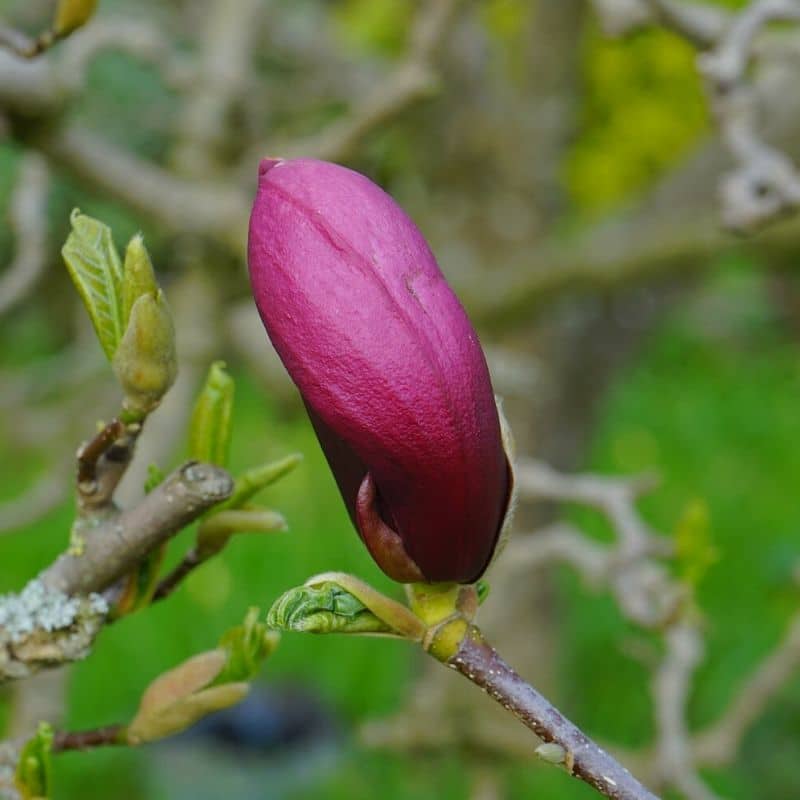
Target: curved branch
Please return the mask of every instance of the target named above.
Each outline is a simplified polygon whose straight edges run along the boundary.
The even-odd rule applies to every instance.
[[[36,153],[28,152],[22,158],[15,188],[11,197],[10,222],[17,239],[16,254],[9,267],[0,277],[0,317],[27,297],[43,273],[47,257],[46,244],[47,235],[46,204],[49,182],[48,170],[43,158]]]

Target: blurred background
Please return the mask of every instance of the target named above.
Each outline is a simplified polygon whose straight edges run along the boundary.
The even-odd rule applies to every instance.
[[[690,44],[656,25],[611,38],[598,5],[578,0],[170,0],[101,0],[95,20],[22,73],[0,58],[0,218],[0,368],[0,593],[17,589],[65,548],[73,509],[71,486],[75,448],[118,404],[118,392],[59,257],[74,206],[110,224],[119,247],[141,229],[176,317],[181,377],[147,429],[122,494],[135,499],[149,463],[171,468],[182,458],[191,400],[212,359],[225,359],[237,381],[232,470],[299,450],[306,460],[265,497],[290,520],[289,534],[241,538],[195,573],[171,599],[105,630],[88,660],[26,687],[0,688],[0,726],[14,726],[36,701],[74,730],[129,719],[144,686],[164,669],[211,645],[254,604],[265,609],[280,592],[325,569],[347,570],[395,593],[358,542],[298,399],[271,351],[249,300],[244,259],[245,227],[259,156],[306,155],[338,160],[367,174],[393,194],[416,220],[477,325],[521,452],[562,470],[660,477],[639,505],[647,522],[671,542],[688,516],[701,519],[706,546],[692,589],[705,646],[687,693],[686,723],[695,732],[719,718],[763,659],[778,649],[798,607],[800,440],[800,286],[794,264],[800,242],[797,219],[774,223],[756,237],[727,236],[720,230],[718,186],[727,166]],[[593,791],[533,757],[533,740],[513,719],[497,721],[498,735],[485,736],[486,698],[451,674],[431,677],[422,656],[402,642],[286,635],[248,703],[169,742],[145,748],[63,754],[55,760],[56,799],[308,798],[395,799],[593,798]],[[504,581],[509,559],[499,559],[483,628],[520,672],[589,732],[654,781],[648,754],[656,735],[652,677],[664,649],[658,632],[632,623],[606,585],[584,582],[569,566],[550,564]],[[727,763],[702,767],[708,797],[784,799],[800,796],[800,686],[790,666]],[[524,502],[515,525],[521,539],[560,518],[603,544],[613,533],[602,513],[577,506]],[[41,31],[53,11],[47,0],[0,0],[0,19],[21,31]],[[798,101],[785,91],[772,119],[779,141],[800,144]],[[401,735],[391,726],[410,708],[431,710],[424,737]],[[176,561],[192,541],[188,531],[172,543],[169,558]],[[664,797],[690,796],[667,785]]]

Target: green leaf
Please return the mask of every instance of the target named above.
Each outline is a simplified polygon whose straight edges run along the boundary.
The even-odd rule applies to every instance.
[[[50,797],[51,785],[51,753],[53,738],[53,729],[46,723],[40,723],[36,734],[26,742],[21,751],[15,776],[16,787],[23,800],[46,800]]]
[[[267,614],[267,625],[276,630],[282,630],[315,633],[393,633],[392,628],[376,616],[359,600],[340,586],[330,581],[314,586],[302,586],[291,589],[278,598]]]
[[[72,229],[62,249],[62,255],[70,275],[84,303],[96,332],[99,341],[108,359],[111,360],[124,333],[122,306],[122,267],[118,253],[114,245],[110,228],[97,220],[82,214],[75,208],[70,217]]]
[[[152,263],[141,234],[137,234],[130,241],[126,249],[123,269],[122,292],[122,304],[123,328],[127,327],[133,305],[144,294],[149,294],[156,298],[159,293],[159,288]]]
[[[719,559],[719,553],[712,540],[709,508],[704,500],[695,498],[686,505],[675,529],[675,556],[680,576],[690,587],[696,587],[702,580],[708,571]]]
[[[145,494],[149,494],[154,489],[162,483],[166,476],[157,464],[152,463],[148,465],[147,472],[147,476],[144,485],[144,490]]]
[[[197,550],[200,557],[206,559],[222,550],[233,535],[244,533],[261,533],[284,532],[289,529],[285,519],[280,513],[267,509],[227,509],[211,514],[199,525],[197,533]]]
[[[81,27],[92,17],[96,10],[98,0],[59,0],[54,18],[53,29],[58,36],[62,37]]]
[[[266,658],[270,656],[277,646],[280,638],[277,632],[268,628],[266,624],[259,622],[260,610],[256,607],[250,607],[243,623],[228,630],[220,640],[219,647],[227,652],[228,658],[226,665],[211,685],[215,685],[233,682],[249,681],[257,674]]]
[[[225,371],[225,362],[217,361],[211,365],[205,384],[199,395],[191,419],[189,435],[189,448],[191,458],[224,467],[227,463],[231,438],[232,414],[235,387],[233,378]]]
[[[247,503],[259,492],[292,471],[302,460],[302,455],[295,453],[287,456],[277,461],[264,464],[248,470],[236,478],[234,490],[230,498],[217,508],[240,508]]]

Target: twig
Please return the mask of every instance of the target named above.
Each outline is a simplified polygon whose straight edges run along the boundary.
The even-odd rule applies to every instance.
[[[0,601],[0,619],[10,617],[14,624],[9,626],[0,625],[0,681],[24,678],[43,667],[50,667],[84,657],[105,621],[107,604],[97,593],[106,590],[134,569],[143,558],[212,506],[227,498],[233,489],[233,480],[227,472],[211,465],[189,462],[170,475],[137,505],[124,512],[111,511],[83,529],[81,551],[71,548],[48,567],[18,595]]]
[[[656,711],[658,764],[663,779],[683,792],[689,800],[718,800],[717,795],[710,791],[695,771],[690,737],[686,717],[689,694],[694,671],[702,659],[703,645],[697,626],[687,619],[668,628],[665,637],[667,650],[665,656],[654,675],[652,692],[654,696]]]
[[[192,176],[202,176],[213,165],[219,166],[220,149],[227,134],[230,111],[241,99],[247,87],[247,80],[252,71],[253,50],[258,40],[257,16],[264,11],[260,0],[239,0],[234,13],[228,0],[208,0],[205,4],[202,23],[203,27],[196,77],[188,90],[179,125],[179,140],[175,153],[175,161],[182,173]]]
[[[77,484],[79,507],[83,512],[107,506],[111,503],[114,491],[132,457],[136,439],[141,429],[141,424],[125,425],[116,418],[107,424],[90,440],[79,448],[77,455]]]
[[[656,795],[649,791],[612,757],[599,747],[506,664],[494,649],[476,633],[465,637],[457,654],[447,663],[485,691],[514,715],[545,742],[558,744],[563,750],[561,761],[567,772],[592,786],[605,797],[615,800],[657,800]]]
[[[49,180],[48,171],[42,156],[29,151],[22,158],[16,185],[11,197],[10,217],[11,227],[17,237],[16,254],[9,267],[0,277],[0,317],[26,298],[43,272],[46,261],[46,203]]]
[[[735,695],[726,711],[713,723],[694,737],[693,748],[695,759],[702,763],[713,765],[728,764],[735,758],[745,734],[775,696],[797,672],[800,667],[800,614],[796,614],[792,619],[783,638],[775,650],[768,654]]]
[[[346,116],[333,122],[318,133],[297,141],[260,145],[247,155],[245,163],[251,165],[267,153],[276,153],[284,157],[313,157],[330,160],[345,160],[352,154],[358,144],[372,131],[399,115],[415,102],[429,94],[436,84],[436,72],[433,66],[433,60],[461,0],[425,0],[413,25],[408,53],[392,72],[361,100],[354,104]]]
[[[85,82],[90,64],[95,57],[104,51],[111,49],[131,55],[160,69],[166,82],[173,83],[175,75],[182,69],[172,51],[172,43],[164,28],[148,20],[122,16],[106,17],[101,15],[82,30],[80,36],[71,37],[62,46],[58,61],[59,69],[72,92],[79,90]]]
[[[705,3],[685,3],[680,0],[644,0],[654,10],[656,19],[666,27],[683,36],[699,48],[707,48],[716,43],[725,32],[732,18],[732,14],[725,9]]]
[[[198,517],[207,509],[227,498],[233,489],[233,481],[227,472],[215,466],[190,461],[171,474],[136,506],[86,530],[84,534],[84,551],[82,555],[63,554],[39,576],[45,585],[71,595],[102,591],[131,570],[150,552]]]
[[[196,548],[191,548],[182,559],[164,579],[162,579],[153,595],[152,602],[159,602],[172,594],[183,581],[190,574],[205,561],[199,554]]]
[[[15,55],[24,58],[28,58],[36,54],[35,41],[20,31],[5,25],[0,25],[0,48],[5,48]]]
[[[108,746],[116,746],[125,743],[121,738],[126,728],[120,724],[115,724],[91,730],[73,732],[57,731],[54,736],[52,746],[52,752],[57,753],[76,750],[83,751]]]

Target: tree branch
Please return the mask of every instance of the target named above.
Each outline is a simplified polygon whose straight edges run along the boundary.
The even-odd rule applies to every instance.
[[[86,531],[84,535],[84,551],[82,555],[64,554],[38,576],[46,586],[71,595],[102,591],[129,572],[150,552],[198,517],[207,509],[227,498],[233,489],[233,481],[227,472],[215,466],[190,461],[171,474],[136,506]]]
[[[658,767],[664,780],[683,792],[689,800],[718,800],[717,796],[704,784],[695,770],[690,735],[686,718],[690,690],[694,672],[703,657],[703,642],[696,625],[687,619],[670,627],[665,633],[666,653],[653,678],[652,692],[656,711]]]
[[[361,100],[357,101],[343,118],[334,121],[319,132],[302,139],[259,146],[248,154],[244,163],[254,164],[264,155],[275,153],[287,158],[312,157],[328,160],[345,160],[351,156],[360,142],[371,132],[399,115],[414,103],[428,95],[436,88],[437,76],[433,63],[436,53],[448,31],[453,17],[461,0],[424,0],[412,28],[408,53],[386,78],[377,82],[376,87]]]
[[[16,254],[8,268],[0,277],[0,316],[8,312],[27,297],[43,273],[47,258],[47,238],[46,203],[50,177],[44,161],[39,154],[29,152],[24,155],[21,162],[15,188],[11,196],[10,213],[10,223],[17,239]]]
[[[613,758],[598,746],[530,686],[476,633],[466,635],[456,655],[447,663],[485,691],[545,742],[558,744],[563,750],[560,759],[568,773],[586,782],[607,798],[615,800],[657,800],[657,796],[650,792]]]
[[[800,614],[795,614],[777,648],[770,652],[734,696],[727,710],[713,723],[694,737],[693,746],[694,755],[698,762],[713,765],[730,764],[736,756],[746,732],[764,711],[768,704],[796,673],[800,667]]]

